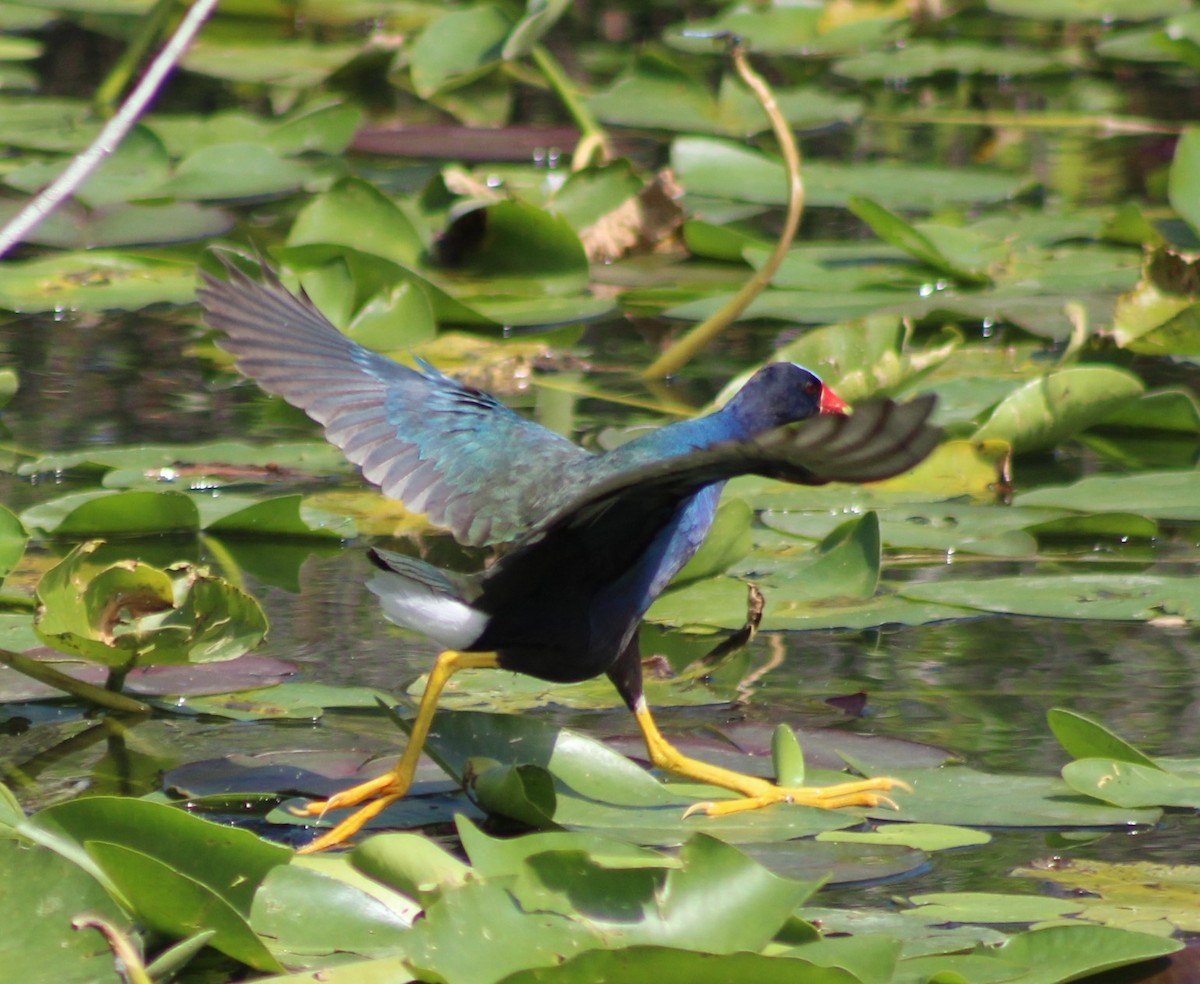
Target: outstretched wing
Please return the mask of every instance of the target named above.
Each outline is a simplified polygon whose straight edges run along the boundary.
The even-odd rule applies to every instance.
[[[236,357],[238,369],[269,392],[282,397],[324,426],[326,437],[389,496],[447,528],[464,544],[481,545],[513,539],[546,517],[547,487],[557,488],[556,474],[592,457],[572,442],[514,413],[490,395],[460,384],[429,366],[417,372],[351,341],[334,327],[305,295],[293,296],[264,265],[261,283],[222,260],[229,273],[224,281],[206,274],[199,295],[208,323],[226,336],[219,343]]]
[[[908,470],[928,456],[938,442],[942,431],[928,422],[937,399],[929,394],[900,405],[890,400],[864,401],[850,416],[823,415],[768,432],[755,439],[731,441],[627,469],[592,486],[557,511],[519,541],[483,576],[489,592],[502,596],[506,580],[533,576],[532,571],[590,570],[598,583],[629,568],[688,498],[707,485],[744,474],[758,474],[800,484],[819,485],[834,481],[860,483],[881,480]]]

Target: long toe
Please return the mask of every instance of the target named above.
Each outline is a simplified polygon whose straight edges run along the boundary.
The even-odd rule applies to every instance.
[[[383,796],[393,796],[393,800],[407,791],[407,784],[401,790],[402,780],[395,772],[387,772],[375,778],[335,794],[326,800],[312,801],[301,807],[294,807],[290,810],[295,816],[322,818],[328,811],[354,807]]]
[[[899,809],[895,801],[885,794],[895,788],[911,792],[911,787],[902,780],[886,777],[875,777],[823,787],[790,787],[769,785],[754,794],[735,799],[713,801],[694,804],[685,813],[685,817],[698,813],[710,816],[722,816],[755,810],[779,803],[809,806],[824,809],[838,809],[846,807],[876,808],[882,806],[892,809]]]
[[[360,832],[369,822],[402,797],[403,794],[397,793],[377,797],[307,845],[298,850],[298,854],[310,854],[345,845],[348,840]]]

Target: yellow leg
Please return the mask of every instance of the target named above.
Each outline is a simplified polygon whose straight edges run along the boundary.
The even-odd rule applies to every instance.
[[[652,717],[644,698],[639,698],[633,711],[645,741],[651,762],[657,767],[678,775],[740,793],[745,798],[738,800],[723,800],[693,804],[684,815],[702,812],[712,817],[757,809],[779,802],[833,809],[849,806],[875,807],[883,805],[896,809],[896,804],[883,793],[897,788],[912,791],[903,781],[885,777],[846,782],[824,787],[782,787],[762,778],[739,773],[685,756],[663,737]]]
[[[462,668],[496,668],[498,664],[496,653],[466,653],[446,650],[438,656],[419,704],[407,746],[393,769],[371,780],[336,794],[327,801],[310,803],[295,812],[300,816],[322,816],[329,810],[365,805],[316,840],[300,849],[299,853],[308,854],[343,844],[390,805],[407,794],[411,786],[421,752],[427,738],[440,695],[451,677]]]

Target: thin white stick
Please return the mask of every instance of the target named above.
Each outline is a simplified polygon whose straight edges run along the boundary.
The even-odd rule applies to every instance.
[[[76,157],[58,178],[38,195],[0,231],[0,258],[21,241],[44,219],[74,193],[83,182],[118,146],[158,92],[169,73],[176,67],[204,23],[212,13],[220,0],[196,0],[172,36],[153,61],[139,82],[90,146]]]

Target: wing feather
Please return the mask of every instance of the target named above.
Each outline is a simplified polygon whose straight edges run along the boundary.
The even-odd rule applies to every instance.
[[[569,473],[594,457],[570,441],[514,413],[489,395],[462,385],[423,362],[421,370],[410,369],[357,344],[337,330],[306,297],[292,295],[264,265],[260,282],[223,260],[229,274],[224,281],[206,274],[199,294],[209,324],[224,335],[219,344],[237,358],[237,368],[267,391],[302,409],[325,428],[326,437],[389,496],[427,513],[432,522],[445,526],[463,543],[479,545],[512,539],[544,519],[556,485],[554,475]],[[512,460],[512,448],[520,448],[520,461]]]

